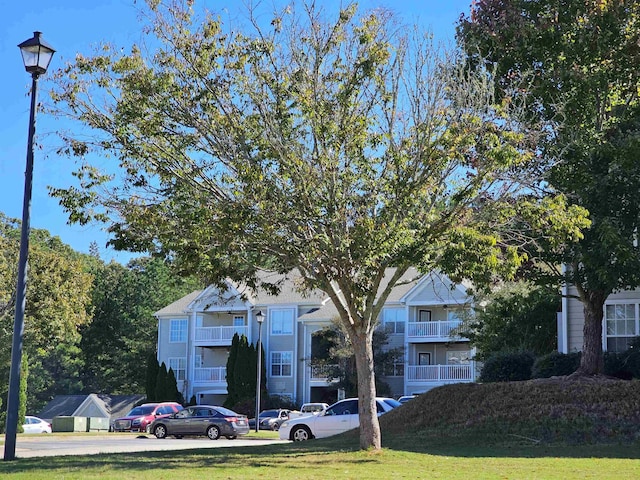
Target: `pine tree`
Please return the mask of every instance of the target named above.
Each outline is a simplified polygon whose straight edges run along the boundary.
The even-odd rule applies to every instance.
[[[160,371],[160,366],[157,360],[155,353],[151,353],[148,358],[146,380],[146,386],[145,384],[146,391],[147,401],[151,402],[156,400],[156,385],[159,369]]]
[[[166,365],[163,361],[158,371],[156,380],[155,393],[155,401],[164,401],[166,400],[168,388],[167,389],[168,379],[168,375]]]

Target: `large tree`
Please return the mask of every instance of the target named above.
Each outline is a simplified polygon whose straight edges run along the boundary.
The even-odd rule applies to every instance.
[[[78,173],[80,186],[55,190],[74,221],[108,220],[115,247],[163,254],[175,260],[176,265],[218,283],[225,277],[273,290],[279,286],[258,283],[258,268],[286,273],[296,268],[302,280],[299,288],[324,290],[334,303],[355,354],[358,383],[361,448],[381,448],[380,430],[376,414],[372,338],[381,310],[392,289],[406,278],[412,264],[425,272],[438,267],[453,278],[486,281],[495,270],[507,270],[520,262],[515,249],[504,247],[499,228],[512,210],[532,212],[546,230],[575,237],[585,217],[579,208],[567,213],[562,198],[539,203],[533,195],[537,171],[526,132],[492,105],[490,75],[485,71],[471,77],[449,55],[433,47],[428,34],[400,25],[384,9],[359,15],[353,4],[333,15],[297,2],[267,18],[249,11],[247,25],[225,25],[215,15],[193,11],[193,2],[148,2],[149,38],[144,47],[135,46],[128,52],[105,44],[91,56],[78,55],[75,61],[53,75],[56,85],[52,93],[54,112],[79,120],[95,134],[62,133],[66,144],[59,152],[85,158]],[[97,169],[94,155],[101,153],[114,160],[105,172]]]
[[[142,257],[130,261],[126,266],[113,262],[106,264],[99,262],[94,265],[94,283],[92,293],[92,317],[81,329],[82,338],[80,345],[83,362],[82,377],[85,391],[94,393],[131,394],[147,391],[147,370],[149,357],[156,354],[157,338],[157,322],[153,313],[198,288],[198,283],[193,276],[183,278],[175,276],[168,265],[159,259]]]
[[[461,19],[458,35],[473,63],[495,66],[502,99],[527,104],[528,120],[542,127],[549,135],[540,145],[541,153],[556,164],[547,177],[551,185],[565,194],[571,203],[588,209],[592,224],[581,241],[553,248],[543,242],[539,251],[529,251],[530,255],[541,259],[540,279],[574,285],[584,310],[584,343],[579,374],[594,374],[603,372],[602,327],[604,301],[613,292],[640,286],[640,252],[636,241],[640,219],[640,161],[640,106],[638,99],[640,80],[640,3],[636,0],[480,0],[475,2],[469,17]],[[563,272],[558,265],[567,266]]]
[[[92,277],[86,270],[86,257],[74,251],[57,237],[53,237],[45,230],[31,229],[24,327],[23,350],[29,362],[28,411],[36,411],[56,394],[71,393],[68,386],[77,384],[79,366],[78,357],[79,329],[89,320]],[[15,307],[15,300],[20,237],[20,222],[0,215],[0,377],[8,379],[10,363]],[[0,382],[0,396],[6,398],[8,382]]]

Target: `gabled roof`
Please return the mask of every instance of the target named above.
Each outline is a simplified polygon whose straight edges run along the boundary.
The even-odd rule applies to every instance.
[[[83,407],[92,402],[102,411],[108,414],[110,418],[114,418],[125,415],[132,407],[146,398],[146,396],[141,394],[123,395],[91,394],[87,395],[59,395],[50,401],[38,415],[41,419],[50,420],[57,416],[73,416]]]
[[[185,315],[193,311],[209,311],[240,308],[244,309],[256,306],[299,305],[318,306],[332,303],[326,293],[319,290],[307,291],[301,291],[300,287],[302,280],[300,274],[295,270],[286,275],[264,271],[258,272],[259,280],[275,284],[281,289],[277,296],[263,290],[256,291],[245,285],[227,280],[228,290],[221,293],[216,286],[210,286],[204,290],[195,291],[156,312],[154,316]],[[441,274],[437,275],[431,274],[423,275],[415,268],[411,267],[404,273],[390,293],[386,303],[404,303],[425,281],[440,282],[447,288],[453,285],[447,277]],[[324,307],[318,311],[303,315],[304,319],[315,319],[331,317],[336,315],[335,307],[331,304],[332,312],[328,312]],[[388,268],[379,289],[378,293],[383,291],[396,269]],[[465,289],[461,286],[454,286],[455,296],[464,295]]]
[[[202,290],[198,290],[193,292],[192,292],[172,303],[158,311],[154,313],[154,316],[181,315],[185,315],[188,311],[188,307],[192,302],[196,298],[204,291]]]

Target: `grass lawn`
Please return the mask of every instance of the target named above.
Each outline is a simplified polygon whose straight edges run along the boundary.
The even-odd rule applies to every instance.
[[[640,478],[640,449],[638,445],[556,446],[529,446],[520,444],[492,446],[433,445],[433,440],[425,439],[425,443],[396,438],[380,452],[357,451],[357,438],[353,435],[342,435],[337,437],[294,444],[274,445],[259,448],[244,447],[158,452],[19,459],[11,462],[0,462],[0,478],[30,479],[106,479],[169,480],[210,478],[223,479],[273,479],[286,480],[315,479],[493,479],[624,479]]]

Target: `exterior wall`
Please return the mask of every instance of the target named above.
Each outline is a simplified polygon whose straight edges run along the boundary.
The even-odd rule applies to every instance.
[[[578,299],[569,297],[566,302],[567,310],[566,312],[567,344],[568,353],[582,350],[584,335],[583,337],[584,320],[583,305]],[[567,289],[569,295],[578,295],[574,286]]]
[[[582,303],[577,298],[567,298],[565,302],[566,307],[563,313],[563,324],[558,332],[563,334],[562,329],[566,327],[567,345],[566,353],[578,351],[582,351],[584,337],[583,333],[584,323],[584,315]],[[632,304],[640,302],[640,289],[632,289],[611,294],[607,299],[605,305],[610,304],[623,303],[627,302]],[[606,351],[606,325],[603,325],[603,347]],[[570,295],[577,295],[575,287],[569,287],[566,292]],[[562,345],[562,341],[558,342]]]
[[[198,403],[224,404],[226,387],[217,380],[194,382],[196,368],[225,367],[230,347],[223,343],[203,343],[202,339],[196,341],[196,324],[207,327],[232,326],[234,315],[243,315],[248,329],[248,342],[257,344],[259,327],[256,318],[256,313],[261,310],[265,319],[260,329],[262,345],[265,353],[266,384],[270,394],[288,396],[298,404],[310,401],[324,401],[338,394],[332,383],[322,378],[312,378],[310,366],[312,334],[330,324],[331,309],[325,310],[320,303],[286,303],[291,297],[285,294],[282,298],[270,297],[266,303],[245,304],[232,306],[215,304],[215,291],[208,288],[205,301],[200,297],[192,303],[170,308],[158,313],[158,359],[168,364],[168,358],[186,358],[186,384],[178,381],[178,386],[188,401],[194,394]],[[386,307],[400,309],[405,313],[388,320],[397,333],[389,333],[387,349],[399,348],[404,349],[404,374],[402,368],[396,369],[401,375],[382,377],[388,383],[394,396],[426,390],[434,386],[433,379],[407,385],[407,366],[418,366],[419,353],[430,353],[429,365],[447,365],[447,351],[471,350],[466,341],[454,342],[446,329],[435,338],[408,339],[406,335],[407,327],[405,323],[403,332],[398,322],[417,322],[420,310],[429,310],[431,314],[430,321],[448,324],[450,312],[466,306],[467,297],[461,288],[452,289],[451,282],[439,283],[439,277],[430,277],[416,286],[414,290],[407,288],[405,297],[396,296]],[[273,313],[285,309],[292,312],[293,325],[291,333],[278,334],[272,330],[274,324]],[[169,343],[171,319],[183,319],[188,321],[187,342]],[[289,375],[275,375],[272,352],[291,352],[291,371]],[[448,377],[444,382],[466,381],[470,379],[457,380]],[[189,311],[181,315],[173,315],[179,311]]]

